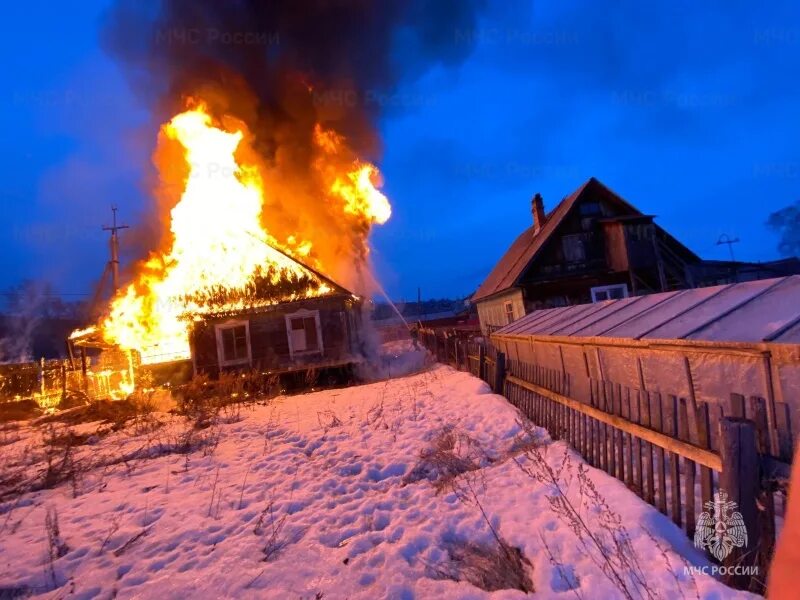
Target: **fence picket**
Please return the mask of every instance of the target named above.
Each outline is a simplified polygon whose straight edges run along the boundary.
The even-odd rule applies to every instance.
[[[695,527],[696,512],[695,495],[696,473],[696,466],[693,461],[683,458],[684,498],[685,496],[685,530],[690,537],[694,537]],[[685,399],[681,398],[679,401],[678,426],[680,439],[692,443],[696,443],[696,436],[692,437],[689,432],[690,430],[689,415],[690,411],[689,402]]]
[[[655,476],[658,480],[658,490],[657,507],[663,514],[667,515],[666,473],[665,466],[665,454],[663,449],[657,446],[654,448],[655,460],[654,470]],[[656,431],[663,432],[663,416],[661,396],[659,392],[655,392],[650,397],[652,402],[651,411],[651,422],[653,427]]]
[[[775,511],[774,496],[771,489],[761,489],[758,498],[759,509],[758,520],[762,546],[766,550],[760,558],[762,564],[766,569],[771,561],[771,550],[774,546],[776,533],[775,526]],[[749,399],[751,419],[755,422],[756,438],[756,451],[762,455],[771,455],[771,445],[767,404],[763,398],[752,395]]]
[[[681,498],[680,473],[677,454],[670,452],[668,456],[671,493],[671,510],[673,522],[680,527],[682,523],[681,507],[682,509]],[[666,428],[665,432],[669,434],[674,438],[679,439],[678,423],[678,400],[677,396],[669,395],[666,408]]]
[[[633,478],[633,461],[634,455],[632,447],[632,442],[631,435],[627,433],[623,434],[626,453],[625,451],[624,454],[626,459],[625,478],[625,482],[629,489],[634,489]],[[623,415],[627,420],[631,421],[631,390],[626,387],[625,390],[623,408]]]

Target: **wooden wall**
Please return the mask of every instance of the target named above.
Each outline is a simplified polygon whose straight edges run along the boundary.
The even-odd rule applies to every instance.
[[[267,370],[290,370],[294,368],[322,366],[333,363],[342,363],[358,357],[361,351],[361,306],[350,297],[336,296],[304,300],[278,305],[267,310],[213,318],[195,324],[190,336],[195,371],[216,375],[219,371],[215,326],[230,320],[245,320],[249,322],[249,328],[252,368]],[[285,317],[302,309],[319,311],[323,352],[291,358]]]
[[[505,309],[505,303],[510,301],[513,305],[514,314],[514,318],[518,319],[526,314],[522,292],[520,289],[512,289],[507,293],[481,301],[477,305],[478,312],[481,329],[485,336],[489,328],[494,327],[499,327],[508,324]]]

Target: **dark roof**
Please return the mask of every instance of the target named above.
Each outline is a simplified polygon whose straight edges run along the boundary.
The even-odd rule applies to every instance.
[[[577,201],[587,189],[609,196],[637,215],[642,213],[595,178],[592,177],[571,194],[563,199],[546,217],[544,224],[538,233],[534,235],[534,226],[529,227],[518,237],[485,279],[472,298],[473,302],[478,301],[511,288],[517,283],[520,277]]]
[[[655,340],[671,340],[678,339],[726,342],[755,342],[800,343],[800,275],[786,277],[661,293],[551,309],[536,310],[497,331],[494,335],[561,336],[589,338],[600,337]]]

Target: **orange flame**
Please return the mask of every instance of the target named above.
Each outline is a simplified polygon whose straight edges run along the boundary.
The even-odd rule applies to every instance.
[[[287,256],[308,257],[316,267],[325,269],[313,256],[313,241],[290,236],[282,247],[261,223],[269,222],[269,215],[263,215],[265,194],[263,180],[256,166],[237,162],[237,150],[246,143],[246,127],[232,132],[215,125],[205,106],[201,105],[176,116],[162,127],[162,135],[181,144],[188,169],[180,199],[170,212],[171,245],[166,251],[152,254],[141,266],[137,278],[117,294],[101,327],[104,339],[125,349],[140,351],[143,364],[190,358],[188,326],[193,318],[213,311],[231,311],[331,293],[331,288],[320,276]],[[344,211],[372,223],[383,223],[390,217],[389,200],[373,186],[379,174],[373,165],[355,161],[350,172],[331,174],[330,192],[341,200]],[[317,127],[318,143],[326,153],[335,154],[342,141],[334,132],[324,132]]]

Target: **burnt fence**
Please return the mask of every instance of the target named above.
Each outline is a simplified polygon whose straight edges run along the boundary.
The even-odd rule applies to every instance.
[[[524,362],[509,360],[490,344],[441,331],[422,330],[420,339],[439,361],[472,373],[505,397],[536,425],[546,428],[553,439],[565,441],[592,466],[605,471],[672,520],[693,540],[700,527],[700,537],[707,533],[703,512],[714,518],[713,502],[725,494],[742,516],[748,537],[746,547],[736,548],[721,561],[727,569],[726,582],[736,587],[762,593],[776,538],[776,524],[783,516],[793,441],[786,405],[770,406],[764,398],[733,394],[714,403],[699,402],[691,392],[687,397],[626,387],[612,382],[593,379],[576,383],[563,372]]]

